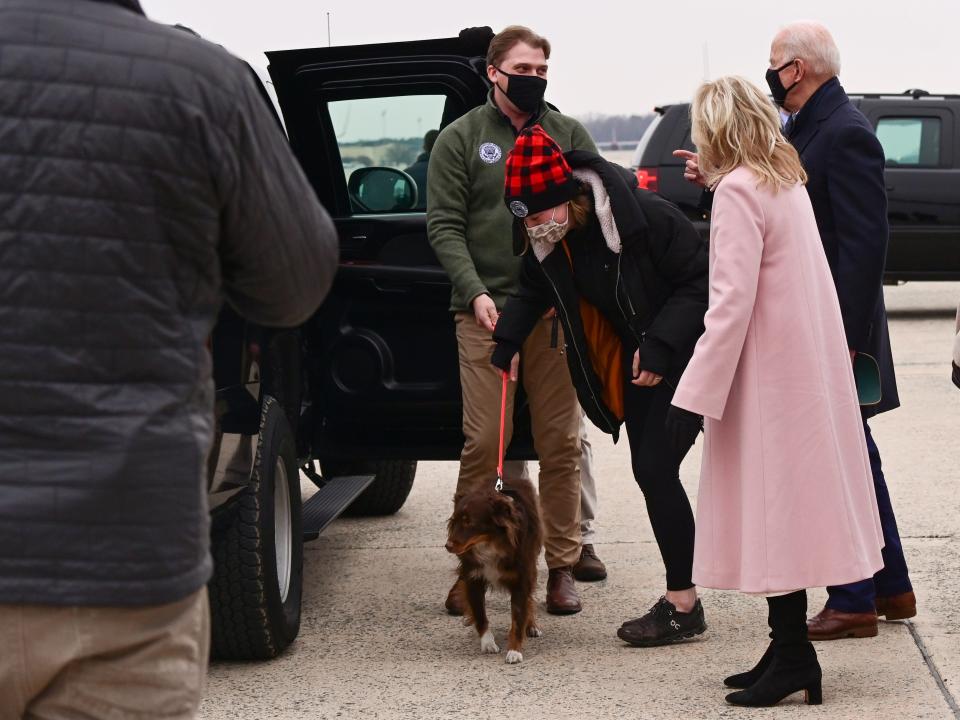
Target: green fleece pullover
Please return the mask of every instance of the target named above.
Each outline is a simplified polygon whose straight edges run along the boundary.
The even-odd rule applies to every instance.
[[[465,114],[441,131],[430,157],[427,187],[427,230],[430,243],[452,282],[451,311],[471,311],[471,302],[480,294],[489,294],[500,309],[518,286],[521,259],[513,254],[512,215],[503,202],[506,158],[518,135],[509,120],[493,102],[492,91],[487,103]],[[585,127],[575,120],[551,109],[544,103],[529,124],[540,124],[564,151],[576,149],[598,152]]]

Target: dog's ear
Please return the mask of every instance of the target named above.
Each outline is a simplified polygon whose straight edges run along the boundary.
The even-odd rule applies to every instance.
[[[492,505],[492,519],[496,525],[503,528],[511,545],[515,546],[517,541],[517,533],[521,520],[515,501],[510,497],[499,493],[495,498]]]
[[[454,504],[452,512],[447,522],[448,532],[452,530],[457,523],[457,518],[465,513],[465,505],[463,495],[454,495]]]
[[[515,518],[517,514],[514,499],[508,495],[501,493],[497,493],[494,497],[492,503],[492,512],[495,517],[502,518]]]

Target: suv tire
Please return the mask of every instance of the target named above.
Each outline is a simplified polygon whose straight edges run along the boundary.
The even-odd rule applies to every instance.
[[[280,654],[297,636],[300,624],[303,581],[303,548],[300,483],[294,440],[282,406],[268,395],[263,403],[258,444],[250,485],[212,514],[211,549],[214,561],[214,574],[208,586],[211,610],[212,656],[220,659],[239,660],[270,659]]]
[[[374,475],[375,479],[356,499],[345,511],[343,515],[356,516],[385,516],[394,514],[402,508],[412,488],[417,468],[417,461],[399,460],[365,461],[359,460],[332,460],[321,463],[322,474],[328,478],[351,475]]]

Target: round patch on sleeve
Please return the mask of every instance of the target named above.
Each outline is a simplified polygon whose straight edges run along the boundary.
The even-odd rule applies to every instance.
[[[479,146],[479,156],[482,161],[487,164],[495,164],[502,158],[502,150],[497,144],[490,142],[485,142]]]
[[[509,208],[514,215],[519,218],[525,218],[529,213],[528,207],[522,201],[516,200],[509,203]]]

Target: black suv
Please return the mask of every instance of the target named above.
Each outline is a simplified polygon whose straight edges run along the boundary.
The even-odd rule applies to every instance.
[[[234,659],[271,658],[283,650],[299,632],[304,540],[314,539],[338,514],[383,515],[398,511],[410,492],[419,459],[456,460],[463,447],[461,393],[454,323],[448,310],[452,286],[427,241],[424,168],[435,132],[485,101],[489,89],[484,58],[492,33],[487,29],[457,38],[388,44],[270,52],[269,71],[292,148],[340,233],[340,266],[331,294],[316,315],[296,331],[273,331],[253,326],[225,308],[211,338],[217,396],[217,433],[209,464],[215,575],[210,584],[214,655]],[[510,458],[533,458],[528,409],[519,395]],[[301,504],[300,469],[318,485],[318,491]],[[271,103],[268,84],[263,84],[265,102]]]
[[[873,125],[886,154],[886,177],[891,233],[885,276],[885,282],[916,280],[960,280],[960,95],[933,95],[921,90],[909,90],[900,95],[854,94],[849,96]],[[689,104],[683,103],[656,108],[657,116],[639,145],[635,160],[638,178],[643,186],[656,191],[680,206],[704,233],[708,232],[705,215],[699,210],[700,189],[683,179],[683,162],[671,155],[677,147],[695,151],[690,136]]]

